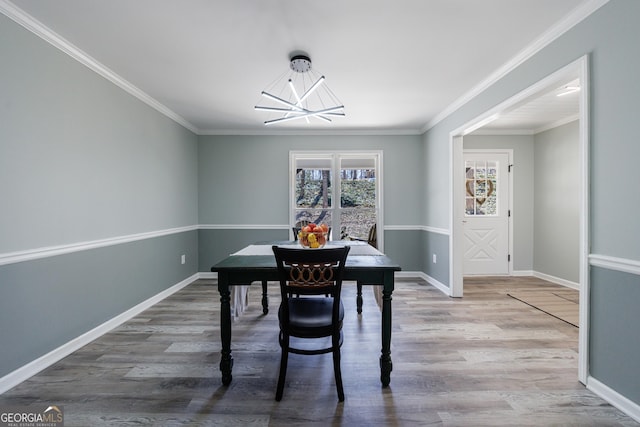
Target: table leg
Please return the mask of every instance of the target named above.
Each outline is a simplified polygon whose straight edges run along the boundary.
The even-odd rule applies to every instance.
[[[231,319],[230,296],[230,291],[228,283],[228,280],[223,273],[219,273],[218,280],[218,287],[220,295],[221,309],[220,321],[221,333],[221,341],[222,347],[221,354],[220,369],[222,373],[222,381],[224,385],[229,385],[232,380],[232,376],[233,358],[231,354]]]
[[[363,302],[362,291],[362,284],[359,282],[357,282],[357,300],[356,298],[357,306],[357,313],[360,314],[362,313]]]
[[[382,302],[382,353],[380,358],[381,380],[383,387],[387,387],[390,383],[390,375],[392,370],[391,349],[390,351],[391,342],[392,320],[392,309],[391,305],[393,288],[394,288],[394,279],[393,272],[389,272],[385,274]]]
[[[263,280],[262,283],[262,300],[263,314],[268,314],[269,310],[268,303],[267,282],[268,281]]]

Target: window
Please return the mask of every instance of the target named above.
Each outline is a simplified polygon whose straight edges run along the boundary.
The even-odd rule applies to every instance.
[[[493,216],[497,215],[497,191],[498,178],[497,173],[498,165],[496,161],[472,160],[465,161],[465,173],[466,177],[465,186],[465,196],[466,200],[465,215],[472,216],[486,215]]]
[[[381,173],[381,152],[333,152],[323,151],[305,152],[290,152],[291,172],[291,209],[290,220],[292,228],[303,222],[325,223],[331,227],[330,240],[337,240],[348,238],[367,240],[371,227],[375,224],[381,230]],[[381,232],[377,246],[381,248]]]

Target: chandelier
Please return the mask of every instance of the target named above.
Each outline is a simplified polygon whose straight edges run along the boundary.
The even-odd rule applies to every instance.
[[[312,117],[325,122],[331,122],[334,117],[345,116],[343,105],[325,83],[325,76],[312,69],[310,58],[306,55],[296,55],[291,57],[289,69],[278,78],[261,93],[262,97],[269,101],[270,106],[255,106],[255,111],[263,111],[272,113],[272,118],[263,122],[268,125],[303,119],[309,124]]]

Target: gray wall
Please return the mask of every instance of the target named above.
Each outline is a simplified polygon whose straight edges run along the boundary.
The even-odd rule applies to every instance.
[[[589,53],[591,66],[590,145],[591,166],[590,223],[591,253],[637,262],[640,258],[640,223],[636,219],[640,206],[640,193],[629,190],[629,183],[635,183],[640,144],[635,144],[639,89],[630,84],[640,73],[640,55],[636,55],[639,32],[640,1],[613,0],[426,132],[425,136],[197,137],[0,15],[0,194],[0,259],[3,254],[198,224],[286,224],[288,153],[289,149],[380,149],[384,151],[385,225],[419,225],[426,229],[449,229],[450,132],[583,55]],[[3,351],[0,357],[1,376],[156,293],[216,260],[217,255],[206,251],[215,246],[222,253],[235,250],[222,230],[202,230],[194,236],[194,231],[38,260],[0,266],[0,291]],[[638,339],[640,284],[639,275],[608,268],[591,268],[590,375],[640,405],[640,343]],[[447,264],[429,265],[431,251],[445,252],[437,258],[448,262],[447,234],[425,230],[409,238],[403,230],[384,232],[393,256],[408,270],[419,268],[448,285]],[[50,294],[65,313],[45,309],[41,296]],[[187,266],[172,265],[172,259],[198,251],[199,266],[189,254]],[[25,306],[34,309],[38,325],[19,311]],[[98,302],[106,301],[104,309],[90,310]],[[6,342],[18,348],[5,352]],[[397,243],[402,240],[412,241],[405,247]]]
[[[568,124],[537,134],[535,140],[534,226],[534,271],[576,283],[579,283],[580,200],[579,123],[575,121]]]
[[[533,257],[534,191],[534,135],[466,135],[464,139],[464,149],[509,149],[513,150],[512,164],[514,165],[513,172],[513,209],[512,213],[514,246],[512,255],[514,272],[523,271],[532,271],[534,266]]]
[[[423,250],[421,254],[423,258],[422,271],[432,279],[436,280],[445,286],[449,288],[449,266],[450,262],[449,247],[449,235],[438,232],[427,231],[422,234],[422,246]],[[436,255],[437,262],[433,264],[433,255]]]
[[[383,154],[383,209],[385,225],[398,226],[415,226],[421,223],[422,201],[415,195],[420,193],[424,181],[421,136],[277,136],[203,136],[199,138],[198,160],[199,182],[199,223],[205,226],[233,226],[220,229],[200,230],[200,271],[208,271],[215,262],[238,249],[239,242],[254,242],[264,237],[288,239],[289,207],[289,152],[293,150],[381,150]],[[396,243],[407,230],[384,230],[385,251],[406,270],[421,270],[422,266],[418,256],[421,252],[419,237],[408,239],[404,245]],[[232,234],[222,232],[225,228],[234,230]],[[413,238],[422,232],[417,228]],[[265,225],[267,229],[255,229]]]
[[[630,190],[629,183],[637,183],[637,160],[640,156],[640,144],[636,143],[639,88],[629,85],[640,73],[640,55],[635,54],[640,34],[637,18],[640,14],[640,2],[633,0],[612,0],[601,8],[426,132],[424,136],[425,166],[431,176],[441,176],[447,186],[449,178],[449,133],[587,53],[590,57],[590,212],[590,240],[592,254],[614,257],[636,263],[640,260],[640,222],[636,219],[640,208],[640,192]],[[640,311],[627,301],[638,301],[640,278],[639,274],[628,274],[624,279],[624,287],[619,286],[621,274],[614,268],[601,268],[595,275],[592,270],[590,286],[594,293],[590,305],[597,310],[590,319],[589,339],[590,347],[590,375],[611,389],[640,405],[640,360],[637,356],[640,352],[637,327],[640,322]],[[425,220],[427,226],[448,228],[449,209],[448,195],[437,191],[434,183],[425,189]],[[615,334],[608,330],[607,325],[616,325]],[[629,299],[621,303],[625,290]]]
[[[187,229],[197,224],[197,137],[191,133],[0,14],[0,325],[0,377],[56,348],[197,272],[197,231]],[[186,226],[186,231],[136,241],[16,263],[6,261],[11,255],[61,246],[76,245]],[[187,255],[187,264],[180,265],[181,254]]]
[[[591,291],[590,333],[591,339],[589,347],[589,360],[591,375],[635,403],[640,403],[640,396],[638,358],[640,351],[640,342],[637,331],[638,321],[638,301],[640,301],[640,287],[637,275],[595,267],[591,267]]]

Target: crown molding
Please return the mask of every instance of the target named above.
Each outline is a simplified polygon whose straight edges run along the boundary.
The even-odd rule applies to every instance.
[[[451,104],[438,114],[421,129],[423,133],[427,131],[479,95],[494,84],[572,28],[611,0],[591,0],[578,7],[571,13],[548,30],[537,39],[502,66],[495,71],[487,78]]]
[[[325,130],[321,129],[315,129],[303,130],[305,129],[285,130],[281,129],[277,130],[272,129],[268,130],[259,130],[255,129],[251,130],[231,129],[208,129],[199,131],[197,135],[208,136],[310,136],[314,135],[329,136],[380,136],[378,135],[387,136],[421,135],[425,132],[419,129],[329,129]]]
[[[0,12],[18,24],[95,72],[106,79],[167,117],[186,128],[192,132],[198,134],[198,129],[186,120],[113,71],[86,53],[30,15],[7,0],[0,0]]]

